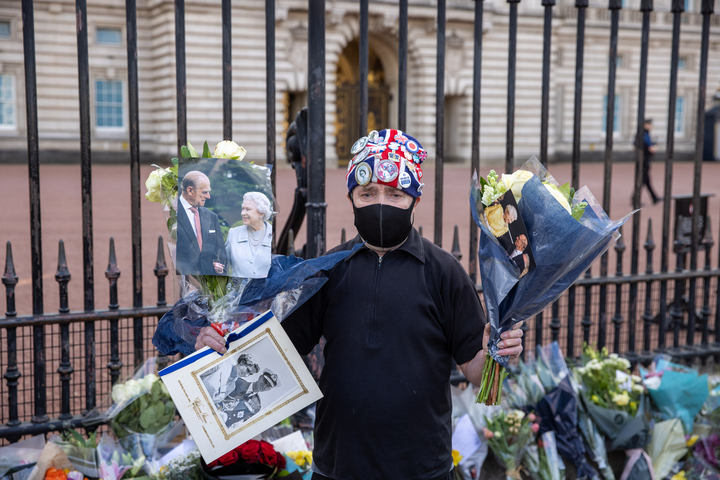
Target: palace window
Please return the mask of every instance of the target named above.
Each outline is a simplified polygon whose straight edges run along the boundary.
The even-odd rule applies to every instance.
[[[0,20],[0,39],[5,39],[10,38],[11,34],[11,28],[10,21],[4,20]]]
[[[98,27],[96,31],[96,40],[98,44],[111,45],[122,45],[122,34],[121,29],[117,28]]]
[[[622,97],[616,94],[614,98],[613,121],[613,133],[618,134],[621,130],[620,128]],[[601,131],[606,134],[607,116],[607,95],[604,95],[603,99],[602,116]]]
[[[685,130],[685,110],[686,112],[685,97],[683,96],[677,96],[675,104],[675,121],[674,130],[675,134],[680,136],[684,134]]]
[[[124,110],[123,87],[123,82],[119,80],[95,80],[95,121],[96,127],[101,128],[119,129],[124,127]]]
[[[8,75],[0,75],[0,127],[16,127],[15,99],[15,87],[14,76]]]

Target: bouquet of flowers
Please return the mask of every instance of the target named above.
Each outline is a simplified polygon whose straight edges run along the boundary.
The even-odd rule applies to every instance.
[[[209,464],[201,463],[206,477],[211,478],[232,475],[263,474],[268,478],[276,476],[285,469],[286,465],[285,457],[276,451],[270,443],[260,440],[249,440]]]
[[[679,418],[676,418],[655,423],[651,440],[647,447],[647,451],[652,461],[653,469],[656,478],[663,478],[670,473],[677,464],[687,454],[688,449],[681,420]]]
[[[554,432],[548,431],[540,436],[537,441],[532,443],[525,452],[522,462],[533,480],[560,480],[565,478],[564,471],[564,466],[557,452],[556,443]]]
[[[537,419],[533,413],[526,415],[522,410],[512,410],[508,412],[498,411],[492,418],[486,418],[486,426],[483,430],[484,435],[491,449],[506,468],[506,479],[520,480],[521,460],[530,441],[539,429],[539,424],[535,422]]]
[[[593,404],[603,408],[617,410],[625,412],[632,416],[636,414],[641,396],[644,391],[642,380],[639,376],[629,374],[630,362],[614,353],[608,355],[606,347],[600,353],[585,344],[582,357],[583,365],[575,370],[583,387],[583,393]]]
[[[650,406],[639,377],[630,375],[630,364],[627,360],[613,354],[609,355],[605,349],[598,352],[589,346],[585,346],[582,354],[583,366],[576,369],[576,374],[582,382],[581,390],[585,408],[600,432],[610,441],[610,450],[625,450],[628,457],[623,474],[623,479],[643,479],[652,472],[652,461],[642,448],[647,444],[650,437]]]
[[[692,432],[695,417],[701,410],[709,395],[708,388],[708,379],[707,374],[700,376],[696,370],[671,362],[668,355],[659,355],[654,360],[648,372],[641,367],[640,372],[653,403],[661,412],[665,419],[681,418],[686,432]]]
[[[138,368],[133,377],[113,385],[110,395],[85,417],[83,423],[83,427],[91,427],[104,423],[109,423],[112,431],[124,450],[132,454],[133,458],[146,457],[150,459],[155,457],[158,446],[166,442],[168,435],[175,435],[173,428],[175,421],[175,406],[165,386],[158,377],[158,358],[150,357]],[[113,446],[109,446],[101,440],[97,448],[109,455],[114,451]]]
[[[62,438],[53,435],[49,440],[57,444],[66,454],[68,458],[78,471],[87,476],[92,477],[99,477],[97,454],[97,448],[99,439],[95,432],[90,433],[87,439],[74,429],[70,429],[62,432]]]
[[[479,242],[479,264],[484,297],[491,329],[487,360],[478,401],[493,404],[497,403],[508,359],[497,355],[500,335],[518,323],[538,313],[555,300],[603,253],[619,238],[618,228],[626,221],[629,215],[614,223],[609,219],[587,187],[575,191],[567,185],[561,186],[533,156],[518,172],[500,178],[493,172],[485,179],[478,180],[474,175],[470,198],[472,214],[481,231]]]
[[[585,444],[590,455],[597,466],[600,473],[605,480],[616,480],[614,473],[609,463],[605,441],[585,409],[583,403],[579,401],[577,414],[578,418],[578,426],[582,434]]]

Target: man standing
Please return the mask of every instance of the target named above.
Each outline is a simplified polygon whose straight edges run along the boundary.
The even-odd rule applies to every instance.
[[[387,479],[392,478],[440,480],[452,479],[450,372],[453,358],[469,381],[480,386],[490,332],[474,285],[456,258],[420,236],[412,226],[415,209],[420,202],[423,184],[421,165],[427,154],[418,141],[400,131],[390,129],[372,133],[356,142],[346,179],[348,195],[359,236],[331,251],[349,250],[358,244],[364,245],[328,272],[328,279],[322,289],[283,321],[283,326],[301,355],[306,354],[325,336],[325,366],[319,383],[325,397],[318,402],[313,457],[313,480]],[[522,352],[520,329],[503,333],[499,354],[516,357]],[[196,349],[206,345],[222,352],[225,343],[212,328],[205,327],[197,338]]]
[[[652,160],[653,156],[657,150],[657,148],[653,141],[651,136],[652,126],[652,119],[645,119],[644,124],[643,149],[643,185],[646,186],[651,196],[654,205],[663,200],[657,196],[651,184],[650,177],[650,163]]]
[[[181,192],[178,198],[177,213],[177,239],[176,270],[183,275],[222,275],[225,269],[226,257],[224,241],[217,214],[204,207],[206,200],[210,199],[210,181],[206,175],[198,171],[189,171],[183,178],[179,185]]]

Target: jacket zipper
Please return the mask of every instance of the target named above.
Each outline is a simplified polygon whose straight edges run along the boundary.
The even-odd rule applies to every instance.
[[[377,303],[378,291],[379,275],[383,257],[379,255],[378,260],[378,267],[376,271],[374,286],[373,309],[368,341],[368,346],[373,347],[376,343],[375,339],[376,335],[376,325],[375,327],[377,311],[376,307]]]

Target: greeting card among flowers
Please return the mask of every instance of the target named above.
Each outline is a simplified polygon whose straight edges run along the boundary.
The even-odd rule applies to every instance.
[[[227,335],[227,354],[221,355],[206,347],[183,359],[160,372],[161,377],[195,441],[205,461],[209,463],[322,397],[321,392],[278,321],[270,311]]]

